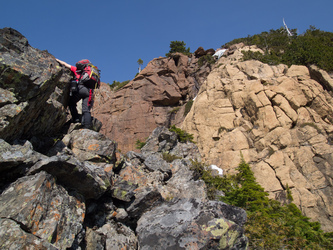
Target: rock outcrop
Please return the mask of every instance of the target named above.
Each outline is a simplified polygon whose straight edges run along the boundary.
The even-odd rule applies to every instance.
[[[66,87],[70,78],[70,74],[63,74],[63,70],[56,61],[55,58],[46,51],[41,51],[30,46],[26,38],[14,29],[8,28],[0,29],[0,118],[0,138],[4,139],[8,141],[13,141],[18,138],[30,139],[33,143],[35,138],[36,139],[58,133],[66,121],[66,114],[65,109],[69,93]]]
[[[273,66],[256,61],[242,61],[242,50],[261,51],[255,47],[248,47],[241,45],[237,45],[227,51],[226,55],[219,60],[200,90],[190,112],[184,122],[182,128],[193,135],[204,160],[208,163],[217,165],[228,173],[232,173],[240,161],[240,151],[246,161],[250,163],[258,182],[269,192],[270,197],[283,201],[285,197],[281,195],[288,185],[291,190],[294,200],[305,215],[321,223],[323,229],[327,231],[333,231],[333,181],[332,177],[333,161],[333,147],[332,143],[333,129],[333,99],[330,93],[333,81],[327,73],[315,67],[277,65]]]
[[[164,126],[168,127],[172,124],[180,124],[184,119],[185,106],[188,101],[193,99],[210,71],[210,65],[205,64],[201,67],[198,67],[198,58],[194,56],[189,57],[179,53],[175,53],[170,58],[158,58],[154,59],[131,81],[121,89],[113,93],[107,85],[103,85],[97,95],[99,96],[94,105],[94,116],[103,123],[101,132],[119,143],[119,148],[124,152],[131,150],[136,150],[135,142],[138,140],[145,141],[152,131],[159,126]]]
[[[57,66],[53,56],[49,54],[30,47],[26,39],[14,29],[2,29],[0,33],[0,65],[1,109],[0,120],[2,121],[0,145],[0,249],[151,249],[186,248],[207,249],[246,249],[248,241],[244,233],[243,227],[246,220],[245,210],[217,201],[208,201],[205,185],[192,170],[193,160],[200,161],[201,157],[197,146],[192,143],[180,143],[177,139],[177,135],[164,127],[157,127],[151,134],[140,152],[129,151],[127,154],[116,156],[117,142],[100,133],[90,130],[66,126],[66,81],[70,79],[70,74]],[[53,143],[42,143],[43,138],[54,139]],[[167,99],[173,103],[174,99],[166,95]]]
[[[179,143],[175,134],[164,127],[158,127],[153,133],[140,154],[130,151],[116,164],[115,160],[116,144],[97,132],[85,129],[75,130],[58,142],[50,152],[58,152],[53,156],[46,156],[33,151],[28,141],[21,145],[11,145],[3,141],[0,153],[0,167],[2,179],[0,198],[0,247],[5,248],[18,248],[61,249],[72,248],[105,249],[126,247],[130,249],[166,249],[170,246],[177,248],[195,247],[199,249],[247,249],[247,241],[243,228],[246,218],[245,211],[218,201],[208,201],[204,183],[198,179],[191,169],[193,158],[200,159],[199,151],[193,143]],[[9,162],[13,162],[19,152],[30,152],[21,156],[15,167],[2,169]],[[80,140],[84,141],[86,155],[95,155],[95,157],[82,157],[82,152],[76,150]],[[167,147],[176,159],[168,163],[163,157]],[[15,171],[18,167],[22,171]]]

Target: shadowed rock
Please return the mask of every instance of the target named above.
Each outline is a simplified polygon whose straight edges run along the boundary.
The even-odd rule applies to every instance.
[[[13,237],[8,237],[6,244],[12,247],[19,243],[15,239],[21,234],[24,238],[26,234],[34,235],[42,239],[40,244],[48,245],[42,240],[46,240],[58,248],[63,249],[69,247],[73,244],[76,234],[82,229],[82,225],[85,215],[85,205],[82,200],[71,195],[62,187],[56,184],[54,178],[45,172],[41,172],[35,175],[23,177],[19,179],[8,187],[0,196],[0,204],[6,204],[0,206],[0,216],[2,219],[1,223],[3,226],[7,225],[7,230],[13,230],[17,233],[12,232]],[[34,245],[28,241],[21,246],[25,246]],[[0,233],[7,235],[0,226]],[[10,223],[14,227],[8,227]],[[38,239],[35,243],[37,247]],[[22,230],[18,230],[19,226]],[[4,218],[8,219],[6,222]]]

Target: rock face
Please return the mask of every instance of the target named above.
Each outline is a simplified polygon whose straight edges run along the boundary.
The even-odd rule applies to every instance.
[[[2,122],[0,145],[0,246],[4,249],[168,249],[170,245],[176,248],[217,249],[247,249],[247,241],[243,229],[246,218],[246,211],[217,201],[208,201],[205,185],[191,169],[194,160],[200,161],[201,157],[197,146],[192,143],[180,143],[177,139],[177,135],[163,126],[155,129],[140,152],[129,151],[126,155],[116,157],[117,143],[100,133],[90,130],[64,126],[66,120],[65,107],[66,79],[70,79],[70,74],[53,65],[54,58],[49,54],[30,47],[26,39],[16,31],[11,29],[1,30],[0,64],[2,71],[0,80],[2,104],[0,118]],[[51,148],[40,141],[46,136],[58,135]],[[17,109],[17,113],[5,113],[12,108]],[[175,99],[166,95],[167,99],[173,103]],[[159,239],[152,245],[151,239]],[[163,239],[159,234],[163,230]],[[42,144],[44,149],[40,150]]]
[[[99,96],[94,105],[94,114],[103,124],[101,132],[119,143],[119,148],[124,152],[136,149],[135,142],[138,140],[144,141],[157,126],[164,126],[168,127],[172,124],[180,124],[184,118],[185,104],[196,96],[199,88],[210,71],[210,67],[207,64],[199,68],[197,65],[198,58],[194,56],[188,57],[180,53],[176,53],[170,58],[158,58],[153,60],[131,81],[126,86],[113,94],[107,85],[103,85],[97,95]]]
[[[0,137],[8,141],[12,141],[18,138],[22,138],[31,139],[33,136],[37,138],[58,132],[66,121],[66,115],[65,108],[68,97],[68,90],[66,86],[70,78],[70,74],[63,74],[62,69],[56,61],[55,58],[46,51],[41,51],[30,46],[26,38],[16,31],[10,28],[0,29],[0,125]]]
[[[241,61],[242,55],[241,50],[249,50],[260,51],[256,48],[238,45],[226,52],[227,56],[220,59],[201,88],[190,112],[184,122],[182,128],[193,135],[204,160],[211,164],[217,165],[225,171],[232,173],[240,161],[240,152],[251,165],[258,182],[269,192],[270,197],[283,201],[284,199],[280,194],[289,186],[292,192],[294,203],[298,205],[305,215],[321,223],[323,229],[327,231],[333,231],[333,185],[332,175],[333,163],[333,147],[332,143],[333,129],[333,100],[328,90],[332,91],[332,80],[327,73],[313,66],[309,67],[292,65],[289,69],[286,65],[271,66],[257,61]]]

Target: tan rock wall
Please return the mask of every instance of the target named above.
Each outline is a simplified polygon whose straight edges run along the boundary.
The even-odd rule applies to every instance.
[[[332,82],[329,76],[321,71],[317,74],[312,73],[317,68],[311,67],[311,73],[307,67],[294,65],[289,68],[285,65],[272,66],[256,61],[241,61],[241,49],[255,49],[244,46],[228,54],[220,59],[201,87],[190,112],[183,123],[181,128],[192,134],[206,163],[218,165],[227,173],[233,173],[240,162],[240,151],[251,166],[259,183],[269,192],[270,197],[280,199],[280,193],[289,186],[294,197],[294,201],[307,216],[321,223],[324,230],[333,231],[333,202],[332,198],[333,190],[333,146],[331,142],[333,138],[333,98],[322,85]],[[323,78],[323,82],[316,81]],[[313,74],[317,76],[314,80]]]

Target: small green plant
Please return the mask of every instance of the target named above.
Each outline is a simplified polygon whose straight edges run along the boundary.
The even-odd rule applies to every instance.
[[[201,57],[200,57],[198,61],[199,68],[200,66],[201,68],[204,64],[208,63],[206,64],[210,65],[215,63],[215,60],[212,55],[206,55]]]
[[[194,173],[195,177],[204,181],[206,185],[206,189],[207,195],[209,199],[214,200],[218,198],[216,194],[217,194],[217,190],[223,186],[223,179],[217,176],[213,176],[210,170],[207,169],[207,165],[201,162],[191,160],[191,164],[190,169],[195,172]]]
[[[193,100],[190,100],[185,104],[184,117],[189,113],[191,109],[193,104]]]
[[[293,197],[290,189],[288,184],[287,183],[286,188],[287,198],[289,202],[292,202],[293,201]]]
[[[111,90],[116,91],[122,88],[130,82],[130,80],[128,80],[126,81],[121,82],[117,81],[112,81],[114,82],[110,85],[109,85],[111,89]]]
[[[174,108],[167,113],[173,114],[178,112],[180,108],[181,107],[176,107]]]
[[[175,155],[173,155],[167,152],[163,152],[162,154],[162,158],[167,162],[170,163],[177,159],[181,159],[182,158]]]
[[[142,141],[138,139],[136,142],[136,148],[139,149],[143,148],[145,146],[146,142],[142,142]]]
[[[190,142],[194,143],[193,139],[193,135],[186,132],[179,128],[178,128],[174,125],[172,125],[169,130],[169,131],[174,132],[177,134],[177,137],[179,141],[184,143],[189,141]]]

